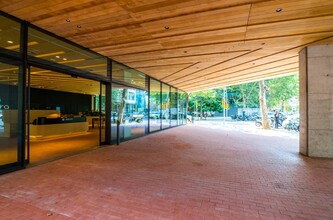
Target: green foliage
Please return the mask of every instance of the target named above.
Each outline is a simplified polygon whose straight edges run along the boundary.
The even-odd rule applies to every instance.
[[[236,85],[228,87],[229,92],[228,95],[230,103],[234,103],[236,106],[244,108],[249,107],[258,107],[259,100],[258,96],[259,90],[259,86],[258,82],[253,82],[249,83],[237,85]]]
[[[289,76],[277,78],[265,81],[268,87],[267,103],[269,109],[276,109],[285,110],[286,105],[287,105],[289,100],[294,97],[297,97],[299,93],[299,82],[298,75],[293,75]]]
[[[215,90],[204,90],[206,91],[201,91],[189,94],[189,111],[199,111],[201,106],[200,105],[202,101],[202,109],[204,112],[207,111],[218,111],[218,106],[220,102],[220,101],[217,100],[217,94]],[[198,107],[196,110],[196,101],[198,103]]]
[[[284,109],[290,99],[298,97],[299,86],[298,81],[298,75],[292,75],[290,76],[277,78],[269,80],[265,80],[266,85],[268,89],[267,94],[267,104],[269,109]],[[230,107],[233,106],[241,108],[259,108],[259,82],[252,82],[249,83],[227,87],[228,95],[228,102]],[[202,100],[202,108],[203,112],[208,111],[217,111],[222,112],[223,110],[221,103],[224,97],[224,88],[219,88],[221,89],[216,89],[197,92],[189,95],[189,111],[200,111],[201,105]],[[197,110],[196,107],[196,102],[198,103]]]

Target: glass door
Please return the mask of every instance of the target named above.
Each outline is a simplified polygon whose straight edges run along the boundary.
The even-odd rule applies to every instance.
[[[111,138],[113,142],[117,142],[117,121],[119,121],[119,139],[124,140],[129,139],[145,135],[147,133],[148,123],[148,92],[145,90],[138,89],[114,83],[112,85],[112,100],[111,125],[112,123],[111,132]]]
[[[19,162],[19,144],[18,140],[19,134],[19,119],[18,121],[20,111],[19,104],[19,80],[20,68],[14,65],[10,65],[0,61],[0,170],[7,167]]]
[[[99,147],[101,140],[101,129],[106,126],[103,121],[103,100],[105,98],[101,92],[105,90],[98,81],[90,80],[73,75],[69,75],[45,69],[30,67],[28,82],[28,97],[29,103],[27,104],[28,110],[26,116],[28,136],[27,151],[27,155],[31,164],[36,164],[41,163],[86,151]]]

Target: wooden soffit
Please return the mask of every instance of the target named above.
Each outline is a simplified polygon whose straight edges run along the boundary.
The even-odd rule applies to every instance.
[[[328,44],[333,42],[333,0],[276,0],[272,1],[254,0],[118,0],[111,1],[105,0],[9,0],[0,2],[1,10],[97,52],[188,92],[220,87],[286,75],[298,73],[298,54],[301,49],[309,45]]]

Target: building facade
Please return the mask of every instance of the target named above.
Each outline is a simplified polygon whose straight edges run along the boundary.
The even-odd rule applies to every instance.
[[[121,141],[127,140],[186,123],[186,98],[187,94],[183,91],[148,76],[141,72],[110,59],[16,18],[1,12],[0,17],[0,173],[8,172],[59,158]]]

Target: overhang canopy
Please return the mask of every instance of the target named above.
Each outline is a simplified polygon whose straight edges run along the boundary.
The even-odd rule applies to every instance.
[[[0,2],[0,9],[5,12],[79,44],[143,72],[164,82],[189,92],[225,86],[296,73],[298,73],[298,52],[307,45],[333,43],[333,0],[275,0],[271,1],[257,0],[119,0],[112,1],[104,0],[9,0]]]

